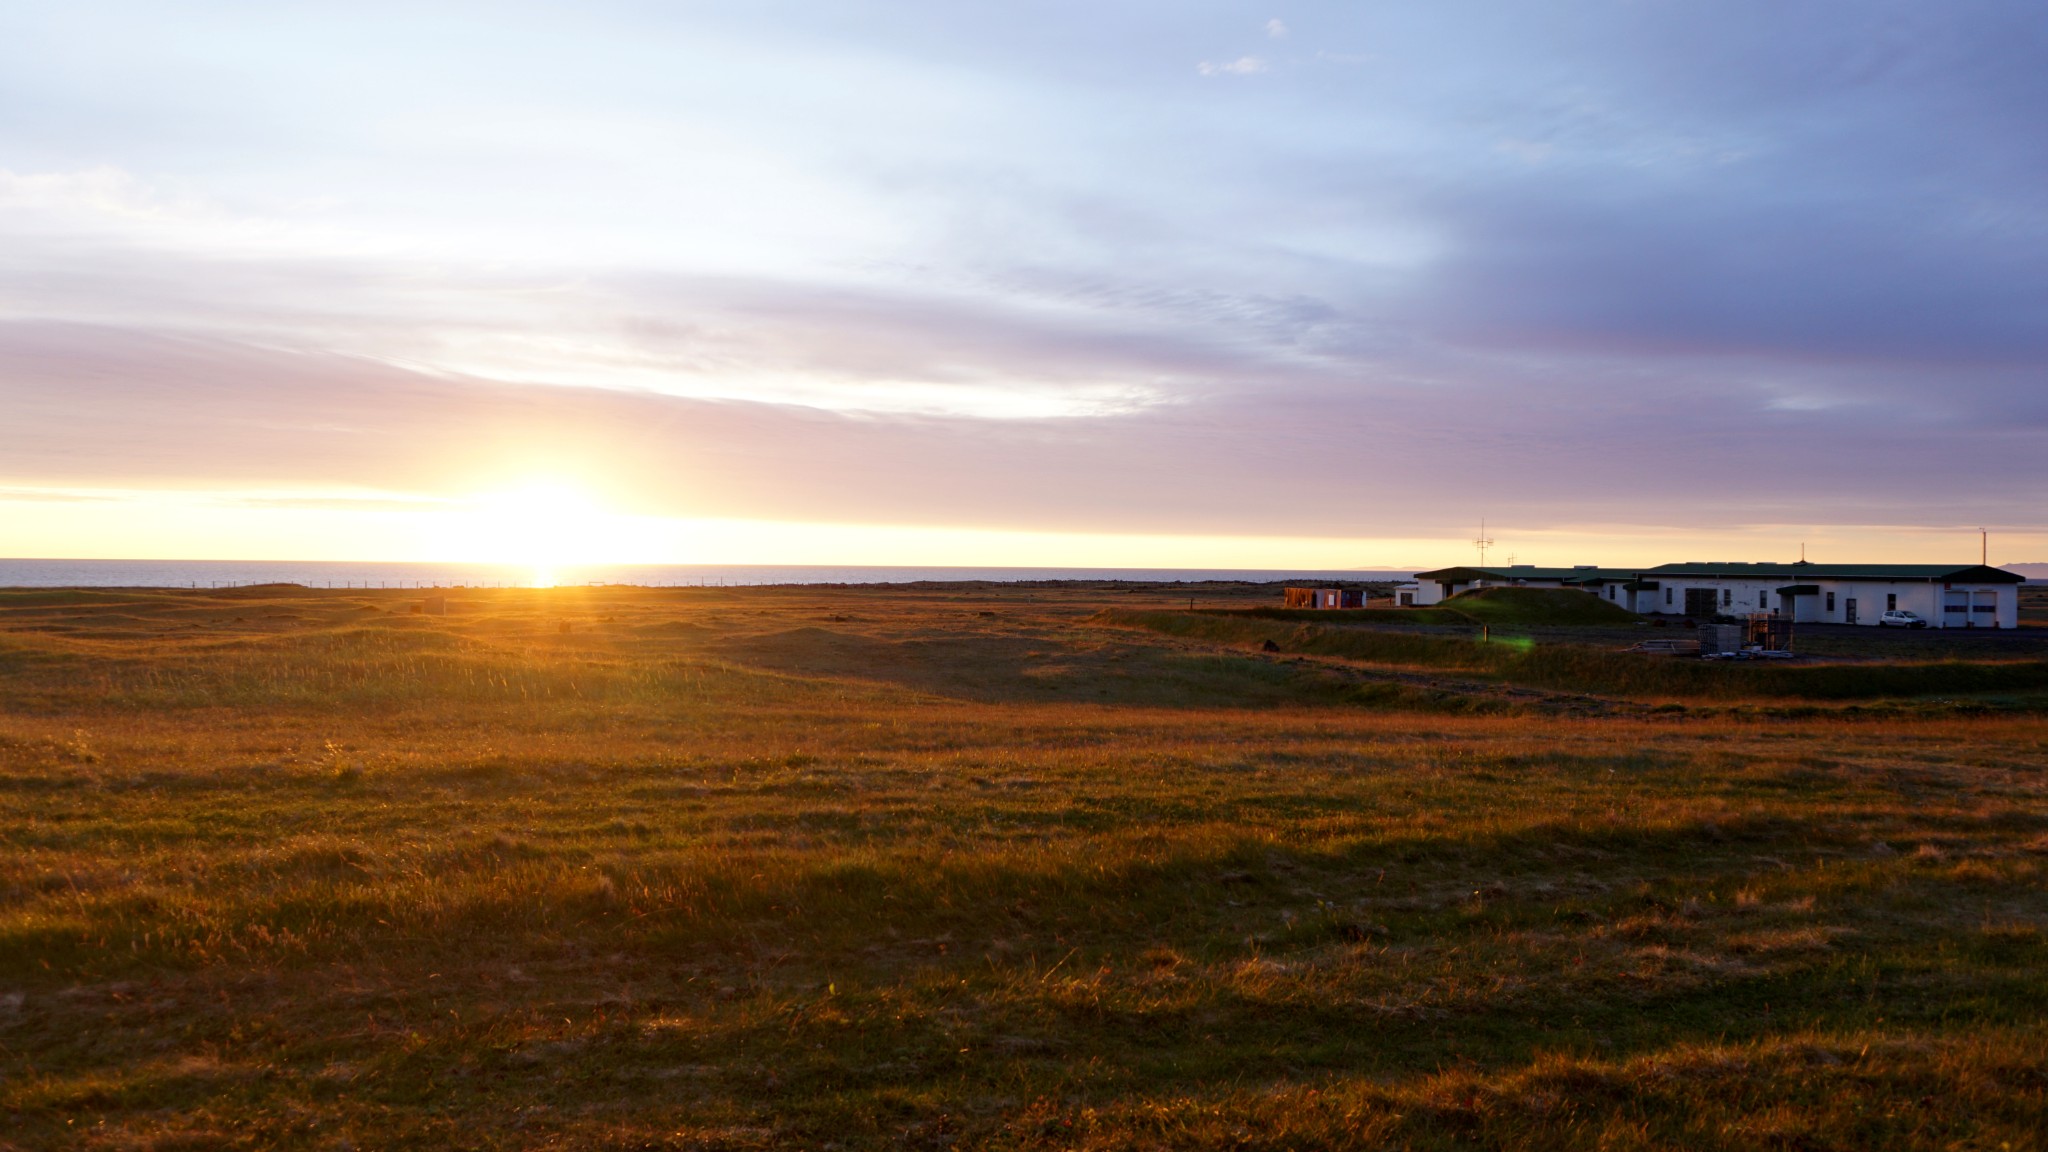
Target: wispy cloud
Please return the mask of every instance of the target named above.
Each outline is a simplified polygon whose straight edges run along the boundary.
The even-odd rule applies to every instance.
[[[118,494],[88,489],[78,489],[55,487],[18,486],[0,486],[0,500],[43,503],[76,503],[107,502],[120,498]]]
[[[1268,37],[1276,39],[1286,38],[1289,34],[1289,28],[1281,19],[1275,18],[1268,21],[1264,27]]]
[[[1204,61],[1197,64],[1196,69],[1202,76],[1249,76],[1264,73],[1269,69],[1266,59],[1250,55],[1220,63]]]

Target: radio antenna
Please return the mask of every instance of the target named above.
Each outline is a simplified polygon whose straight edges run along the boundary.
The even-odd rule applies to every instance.
[[[1478,550],[1480,567],[1484,569],[1486,562],[1486,550],[1494,545],[1494,541],[1486,534],[1485,520],[1482,516],[1479,534],[1472,542]]]

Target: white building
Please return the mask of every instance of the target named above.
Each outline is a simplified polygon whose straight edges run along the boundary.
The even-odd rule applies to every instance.
[[[1913,611],[1934,628],[2018,628],[2018,588],[2026,579],[2016,573],[1981,565],[1877,565],[1794,563],[1689,562],[1664,565],[1641,572],[1630,590],[1632,611],[1683,614],[1697,619],[1765,611],[1791,616],[1795,623],[1831,623],[1876,625],[1884,612],[1895,609]]]
[[[1428,605],[1473,588],[1499,586],[1578,588],[1637,613],[1681,615],[1702,621],[1763,611],[1789,616],[1797,623],[1877,624],[1883,612],[1899,608],[1917,613],[1931,627],[2018,628],[2018,589],[2025,577],[1989,566],[1816,564],[1803,562],[1786,564],[1727,562],[1674,563],[1643,570],[1606,569],[1588,566],[1560,569],[1519,565],[1481,568],[1457,567],[1416,574],[1415,605]]]
[[[1396,595],[1412,591],[1414,595],[1413,606],[1433,605],[1462,592],[1485,587],[1575,588],[1599,594],[1607,586],[1635,580],[1635,570],[1605,569],[1593,565],[1567,568],[1546,568],[1529,565],[1509,565],[1494,567],[1456,567],[1415,574],[1415,585],[1401,585]]]

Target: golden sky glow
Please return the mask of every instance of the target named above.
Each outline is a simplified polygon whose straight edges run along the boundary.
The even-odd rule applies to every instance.
[[[510,565],[542,583],[588,566],[685,564],[1036,566],[1280,569],[1417,569],[1476,561],[1469,534],[1453,537],[1359,538],[1275,535],[1093,533],[631,514],[572,481],[542,478],[461,498],[430,500],[370,492],[264,493],[188,491],[57,490],[0,492],[0,515],[13,555],[89,559],[120,558],[370,560]],[[1802,541],[1813,559],[1908,562],[1931,554],[1962,561],[1975,558],[1975,532],[1917,530],[1886,526],[1839,529],[1768,525],[1731,532],[1647,531],[1626,525],[1536,529],[1490,524],[1490,562],[1644,564],[1697,559],[1796,559]],[[1993,536],[1992,562],[2023,562],[2032,554],[2048,555],[2048,538],[2008,533]]]

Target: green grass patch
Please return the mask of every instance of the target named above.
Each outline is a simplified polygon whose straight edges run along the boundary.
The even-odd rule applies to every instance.
[[[1206,615],[1287,621],[1323,625],[1482,625],[1504,627],[1561,626],[1620,626],[1640,623],[1643,618],[1585,592],[1553,589],[1489,588],[1467,592],[1433,606],[1406,608],[1371,608],[1322,610],[1267,607],[1201,609]]]
[[[1112,625],[1142,628],[1173,636],[1237,645],[1274,644],[1280,652],[1340,658],[1366,663],[1484,677],[1554,691],[1594,693],[1640,699],[1674,698],[1832,702],[2035,694],[2048,688],[2048,661],[2038,660],[1791,664],[1700,661],[1511,633],[1457,635],[1309,624],[1286,627],[1242,614],[1104,611],[1096,619]]]
[[[1491,587],[1468,591],[1442,602],[1440,609],[1457,612],[1476,622],[1501,627],[1563,626],[1620,626],[1641,623],[1641,617],[1601,598],[1579,590]]]

